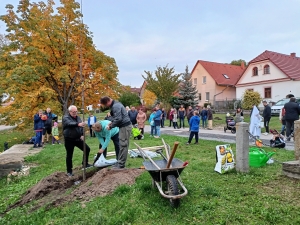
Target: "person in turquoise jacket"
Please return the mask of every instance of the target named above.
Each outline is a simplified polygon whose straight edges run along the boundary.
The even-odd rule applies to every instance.
[[[109,144],[110,140],[112,140],[114,144],[116,156],[117,161],[118,159],[120,147],[119,144],[119,128],[117,127],[112,128],[109,130],[106,129],[106,127],[112,122],[108,120],[103,120],[97,122],[92,125],[92,128],[96,136],[99,140],[100,144],[99,145],[99,150],[97,155],[97,159],[103,153],[106,158],[107,150],[107,148]]]

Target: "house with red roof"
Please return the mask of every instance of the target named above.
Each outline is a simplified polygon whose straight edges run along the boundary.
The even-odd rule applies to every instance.
[[[294,94],[296,98],[300,96],[300,58],[296,57],[296,53],[292,53],[289,55],[279,53],[266,50],[262,53],[253,59],[249,62],[247,68],[242,75],[236,84],[236,97],[241,98],[243,94],[246,90],[251,90],[256,91],[260,93],[262,98],[268,102],[276,102],[284,97],[288,94]]]
[[[239,66],[228,64],[198,60],[195,65],[191,73],[191,81],[196,87],[198,91],[198,95],[199,105],[202,106],[207,102],[214,104],[218,101],[234,100],[236,97],[236,90],[235,86],[237,82],[243,73],[245,69],[245,65],[243,64]]]

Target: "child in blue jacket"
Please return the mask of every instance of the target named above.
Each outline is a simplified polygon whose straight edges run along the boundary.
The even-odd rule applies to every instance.
[[[191,117],[189,122],[190,128],[190,134],[188,142],[185,144],[189,145],[190,144],[192,140],[194,135],[195,135],[195,143],[193,144],[198,144],[199,130],[200,124],[200,120],[199,113],[198,111],[194,111],[194,116]]]

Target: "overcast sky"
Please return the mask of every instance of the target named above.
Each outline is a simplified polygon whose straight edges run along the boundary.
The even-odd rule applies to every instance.
[[[134,87],[141,87],[143,80],[142,75],[145,70],[154,71],[158,65],[164,65],[168,64],[179,73],[184,71],[186,64],[192,69],[198,59],[223,63],[229,63],[234,59],[243,59],[249,61],[266,50],[287,54],[294,52],[300,57],[300,0],[254,0],[250,1],[232,0],[82,0],[83,4],[84,23],[88,25],[94,36],[94,42],[98,49],[115,58],[119,69],[119,80],[122,84]],[[0,0],[0,15],[5,14],[5,5],[9,3],[16,6],[20,0]],[[0,32],[5,33],[5,25],[0,21]]]

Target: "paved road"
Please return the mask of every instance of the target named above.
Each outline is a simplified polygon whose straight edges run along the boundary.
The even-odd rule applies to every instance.
[[[0,125],[0,131],[9,130],[15,128],[15,126],[10,126]]]
[[[229,130],[225,134],[223,130],[212,130],[200,129],[199,135],[199,139],[219,141],[229,143],[235,143],[236,141],[236,135],[231,133]],[[175,135],[183,137],[188,137],[189,135],[189,129],[187,128],[181,129],[175,129],[171,127],[164,127],[166,128],[161,128],[161,133],[164,134]],[[269,144],[270,139],[273,138],[271,134],[267,135],[261,135],[261,140],[262,140],[264,144]],[[286,150],[294,150],[294,143],[295,142],[291,141],[290,142],[286,142]],[[145,132],[150,133],[151,129],[150,126],[146,125],[145,128]],[[250,141],[249,145],[253,145],[255,143],[252,141]]]

